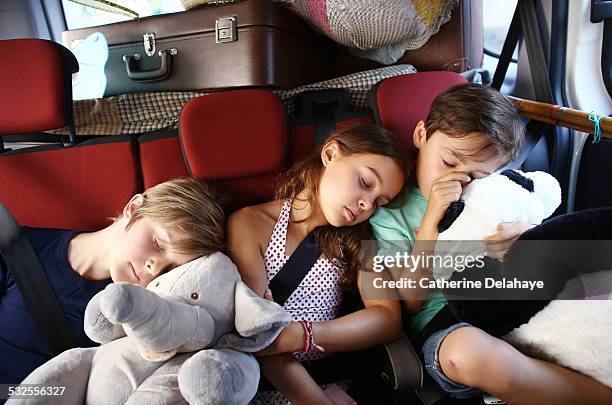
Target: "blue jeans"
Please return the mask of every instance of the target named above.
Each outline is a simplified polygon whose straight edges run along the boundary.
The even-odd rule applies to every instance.
[[[439,360],[439,350],[442,342],[451,332],[462,327],[472,326],[467,323],[457,323],[445,329],[437,331],[427,338],[421,349],[426,370],[436,383],[447,393],[453,397],[461,399],[477,396],[482,394],[481,390],[451,381],[443,372]]]

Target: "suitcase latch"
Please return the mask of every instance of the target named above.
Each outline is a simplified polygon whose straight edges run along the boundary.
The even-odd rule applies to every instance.
[[[155,55],[156,48],[155,35],[154,33],[145,33],[143,36],[143,44],[145,52],[147,56],[151,57]]]
[[[215,26],[216,26],[216,43],[232,42],[237,40],[237,32],[236,23],[237,19],[235,15],[230,17],[217,18]]]

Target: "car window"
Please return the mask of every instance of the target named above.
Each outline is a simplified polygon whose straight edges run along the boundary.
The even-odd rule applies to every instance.
[[[115,8],[114,12],[104,10],[95,8],[97,2],[94,0],[78,0],[89,5],[81,4],[71,0],[62,0],[62,3],[68,29],[75,29],[112,23],[129,20],[134,18],[131,13],[123,11],[119,8]],[[184,10],[180,0],[123,0],[119,2],[120,6],[133,11],[140,17],[176,12]],[[101,7],[112,8],[102,4]]]
[[[517,5],[517,0],[507,0],[503,1],[493,0],[483,0],[483,19],[484,45],[483,68],[489,71],[492,75],[495,71],[512,18]],[[502,89],[502,93],[510,93],[513,87],[516,78],[517,70],[516,60],[518,56],[518,46],[513,53],[513,63],[510,63]]]
[[[517,0],[510,0],[501,2],[494,0],[485,0],[483,3],[483,17],[484,39],[484,45],[486,49],[492,53],[499,55],[501,52],[505,38],[517,4]],[[515,49],[514,59],[517,55]]]

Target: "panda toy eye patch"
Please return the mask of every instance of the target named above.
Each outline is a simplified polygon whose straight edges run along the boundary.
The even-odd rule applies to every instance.
[[[507,177],[511,180],[530,192],[534,192],[534,184],[533,180],[522,175],[518,172],[513,170],[505,170],[500,174]]]

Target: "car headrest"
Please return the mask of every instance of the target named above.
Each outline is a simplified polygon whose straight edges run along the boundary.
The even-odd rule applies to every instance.
[[[397,76],[383,80],[372,89],[369,95],[368,102],[373,111],[378,124],[395,133],[410,149],[414,149],[413,136],[414,129],[420,120],[425,120],[434,99],[441,92],[455,85],[468,82],[462,76],[454,72],[438,71],[431,71]]]
[[[0,41],[0,81],[3,85],[0,89],[0,109],[2,116],[0,123],[0,135],[15,134],[62,128],[72,123],[72,85],[71,74],[79,70],[78,63],[74,55],[66,48],[52,41],[37,39],[13,39]]]
[[[179,133],[186,164],[191,176],[198,178],[220,180],[278,172],[287,165],[287,142],[285,116],[281,100],[271,92],[260,90],[237,90],[202,96],[192,100],[185,107],[180,115]]]

